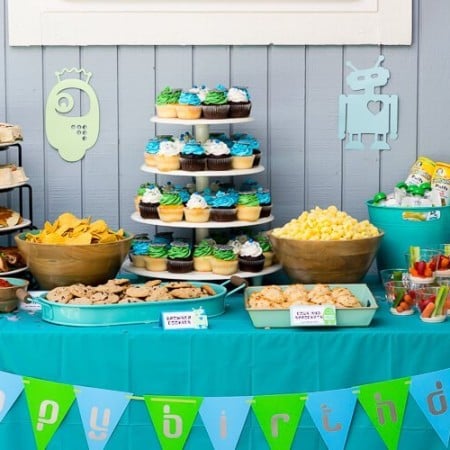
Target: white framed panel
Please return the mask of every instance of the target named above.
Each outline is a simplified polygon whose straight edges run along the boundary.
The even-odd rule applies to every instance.
[[[13,46],[46,45],[267,45],[319,45],[368,44],[411,45],[412,25],[412,0],[126,0],[8,0],[9,32],[9,44]]]

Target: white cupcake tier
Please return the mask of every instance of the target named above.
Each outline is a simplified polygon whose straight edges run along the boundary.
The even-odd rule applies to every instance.
[[[195,222],[180,221],[174,222],[165,222],[159,219],[143,219],[138,212],[135,212],[131,215],[131,219],[137,222],[158,226],[170,227],[196,229],[200,228],[209,229],[245,227],[246,226],[255,226],[272,222],[275,218],[271,215],[267,217],[261,218],[256,221],[237,221],[223,222],[211,221],[199,223]]]

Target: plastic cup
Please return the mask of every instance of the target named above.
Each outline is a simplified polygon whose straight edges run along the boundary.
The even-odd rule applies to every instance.
[[[414,254],[414,261],[411,257],[411,252],[406,253],[405,257],[410,276],[410,281],[418,283],[433,283],[435,278],[435,273],[437,261],[440,253],[438,249],[419,248],[418,252]],[[415,264],[418,263],[418,268]]]
[[[390,312],[395,315],[410,315],[415,313],[415,300],[416,299],[415,290],[411,288],[408,282],[402,281],[389,280],[384,283],[385,297],[388,303]]]
[[[416,305],[419,312],[421,320],[425,322],[433,323],[437,323],[442,322],[446,320],[448,311],[446,305],[448,298],[450,298],[450,289],[447,289],[446,297],[444,300],[444,305],[442,311],[437,316],[430,303],[436,307],[436,300],[441,289],[449,288],[445,284],[440,286],[425,286],[421,288],[416,290]]]
[[[450,277],[450,244],[440,244],[439,249],[439,254],[437,258],[436,269],[435,273],[436,277]]]

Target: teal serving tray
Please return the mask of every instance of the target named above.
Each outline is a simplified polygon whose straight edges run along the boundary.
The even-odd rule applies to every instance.
[[[338,327],[362,327],[369,326],[378,307],[376,300],[366,284],[329,284],[329,288],[336,287],[346,287],[357,297],[362,306],[355,308],[336,308],[336,322]],[[244,296],[245,307],[255,328],[289,328],[293,326],[290,323],[290,313],[289,309],[257,309],[249,308],[248,304],[248,300],[251,294],[262,290],[264,286],[253,286],[245,289]],[[313,284],[306,284],[305,287],[309,290],[316,286]],[[285,289],[287,285],[279,287]]]

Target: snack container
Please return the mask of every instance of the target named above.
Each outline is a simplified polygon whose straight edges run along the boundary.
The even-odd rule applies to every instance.
[[[199,287],[207,284],[216,291],[216,295],[198,298],[124,304],[100,305],[87,305],[65,304],[47,300],[45,292],[37,296],[29,295],[25,301],[41,304],[41,315],[43,320],[55,324],[73,326],[104,326],[138,324],[160,322],[162,312],[175,312],[190,311],[201,308],[208,317],[214,317],[223,314],[225,310],[225,299],[230,295],[245,286],[245,283],[228,291],[225,285],[228,281],[222,284],[191,282],[192,286]]]
[[[378,307],[376,300],[366,284],[329,284],[329,288],[336,287],[346,287],[357,297],[362,306],[355,308],[336,308],[336,327],[364,327],[369,326]],[[289,309],[254,309],[248,307],[248,299],[252,293],[261,290],[264,286],[253,286],[245,289],[244,294],[245,309],[246,309],[255,328],[289,328],[293,326],[290,323],[290,313]],[[305,287],[309,290],[315,286],[314,284],[310,285],[306,284]],[[282,290],[288,286],[281,286]]]

